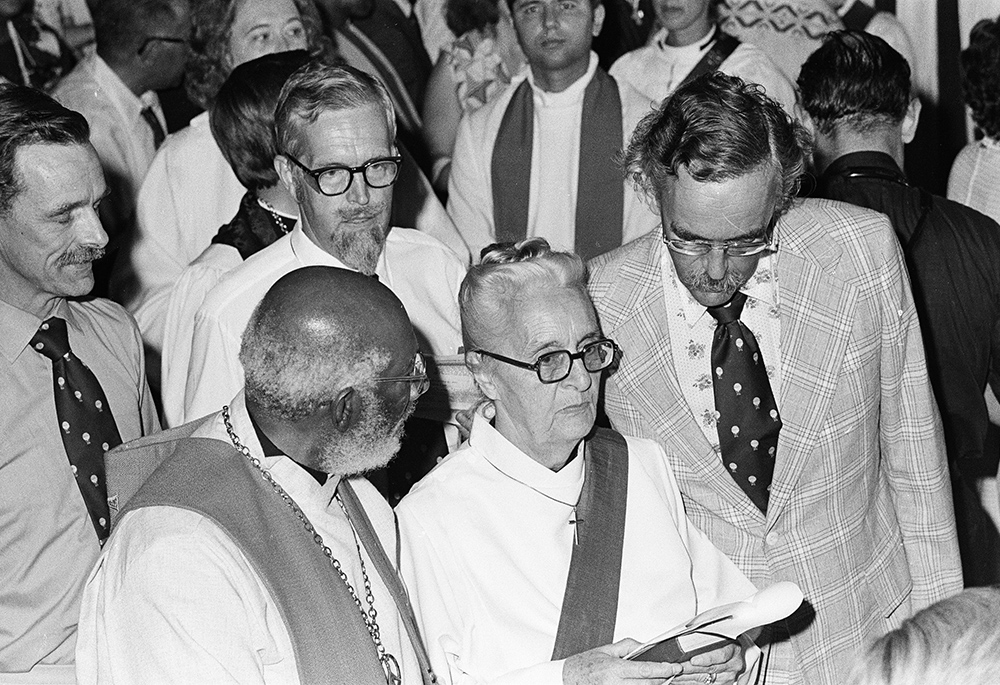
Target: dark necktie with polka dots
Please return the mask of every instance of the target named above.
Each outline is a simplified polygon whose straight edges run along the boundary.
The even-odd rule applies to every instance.
[[[739,319],[747,296],[738,290],[727,304],[708,308],[709,314],[718,321],[714,336],[711,355],[713,387],[718,418],[717,426],[723,462],[732,477],[761,511],[766,513],[774,468],[776,448],[781,421],[758,344],[753,334]]]
[[[102,544],[108,536],[110,520],[105,477],[104,452],[122,443],[112,412],[100,384],[93,372],[70,350],[65,319],[51,317],[44,322],[29,343],[39,353],[53,361],[53,381],[57,419],[62,440],[79,488],[82,494],[99,539]]]

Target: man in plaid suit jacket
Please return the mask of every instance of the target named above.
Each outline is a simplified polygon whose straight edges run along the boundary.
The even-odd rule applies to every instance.
[[[605,334],[617,340],[623,351],[619,367],[608,379],[604,394],[607,414],[618,431],[659,440],[675,470],[690,518],[760,587],[782,580],[795,581],[805,593],[806,607],[773,632],[764,683],[841,685],[857,650],[922,607],[962,589],[962,581],[940,419],[930,390],[914,304],[898,244],[886,216],[837,202],[793,199],[804,168],[808,136],[778,105],[738,79],[715,72],[686,85],[638,125],[626,154],[626,171],[660,208],[664,235],[653,232],[591,263],[590,286]],[[749,297],[741,319],[758,339],[782,421],[766,514],[740,488],[718,451],[710,360],[712,326],[704,308],[726,303],[739,288]]]

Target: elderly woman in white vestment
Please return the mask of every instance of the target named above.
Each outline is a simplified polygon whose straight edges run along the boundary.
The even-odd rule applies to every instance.
[[[743,574],[687,520],[675,480],[661,448],[655,442],[594,428],[601,378],[619,352],[614,342],[603,337],[585,286],[585,266],[577,255],[551,251],[544,240],[535,238],[512,246],[495,246],[467,276],[459,292],[466,363],[482,393],[495,404],[495,423],[476,415],[467,444],[440,463],[397,507],[403,542],[401,566],[436,673],[444,683],[517,683],[662,682],[677,674],[672,683],[743,683],[747,678],[742,649],[731,644],[678,665],[623,660],[629,650],[709,608],[748,597],[756,590]]]

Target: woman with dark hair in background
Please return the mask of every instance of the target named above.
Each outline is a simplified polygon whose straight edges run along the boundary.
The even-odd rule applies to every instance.
[[[448,26],[458,38],[440,56],[429,79],[425,96],[423,116],[425,140],[433,159],[433,184],[441,194],[447,192],[451,157],[460,119],[464,114],[474,111],[488,102],[505,87],[525,63],[505,1],[501,0],[447,0],[446,17]]]
[[[977,128],[982,138],[967,145],[959,154],[953,164],[949,178],[947,196],[986,214],[995,220],[1000,222],[1000,99],[1000,19],[982,19],[971,29],[969,46],[961,54],[963,88],[965,99]]]
[[[168,137],[157,153],[137,196],[135,241],[129,252],[124,253],[116,265],[111,294],[136,317],[147,349],[159,354],[163,340],[165,315],[170,289],[185,267],[206,248],[220,226],[228,222],[236,212],[245,191],[223,156],[209,128],[208,112],[196,116],[188,127]],[[312,0],[202,0],[192,4],[192,30],[185,85],[192,100],[207,109],[230,72],[238,65],[264,55],[283,51],[307,49],[313,57],[332,53],[328,39],[322,37],[320,19]],[[152,360],[153,369],[159,366],[158,358]]]

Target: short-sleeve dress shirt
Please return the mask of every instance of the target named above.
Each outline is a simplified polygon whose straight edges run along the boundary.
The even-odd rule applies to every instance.
[[[27,671],[37,664],[72,664],[77,623],[84,583],[101,550],[83,498],[74,479],[58,428],[52,378],[52,363],[28,345],[43,320],[0,300],[0,552],[0,673]],[[60,301],[48,315],[66,319],[70,348],[94,372],[102,386],[124,442],[159,429],[155,409],[147,387],[141,342],[134,322],[120,306],[102,298],[83,302]]]

